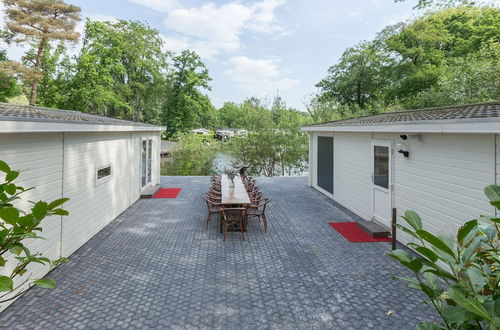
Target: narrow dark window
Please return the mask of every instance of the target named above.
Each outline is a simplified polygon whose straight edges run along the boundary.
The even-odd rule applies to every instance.
[[[107,177],[111,176],[112,171],[111,166],[106,166],[108,167],[103,167],[98,169],[97,172],[97,180],[100,180]]]

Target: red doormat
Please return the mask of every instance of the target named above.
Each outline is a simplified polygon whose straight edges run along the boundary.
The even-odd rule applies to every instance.
[[[159,189],[154,195],[153,198],[176,198],[181,190],[181,188],[161,188],[163,189]]]
[[[361,229],[356,222],[329,222],[328,224],[332,227],[343,236],[350,242],[391,242],[393,238],[374,238],[369,234]]]

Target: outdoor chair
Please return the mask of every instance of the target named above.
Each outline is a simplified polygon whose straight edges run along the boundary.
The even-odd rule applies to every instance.
[[[264,198],[266,199],[262,199],[255,204],[250,206],[247,210],[247,219],[251,217],[256,217],[258,220],[263,222],[265,232],[267,232],[267,219],[265,213],[266,208],[268,204],[271,200],[270,198]]]
[[[220,213],[223,208],[223,206],[219,203],[213,201],[209,198],[205,196],[201,197],[204,199],[207,205],[208,213],[205,223],[206,230],[208,228],[208,224],[210,221],[213,213],[214,214],[219,214],[220,217]]]
[[[245,226],[246,222],[246,214],[247,208],[222,208],[221,213],[220,222],[221,220],[221,227],[225,242],[226,238],[228,229],[230,226],[239,227],[242,240],[245,240],[244,235]]]

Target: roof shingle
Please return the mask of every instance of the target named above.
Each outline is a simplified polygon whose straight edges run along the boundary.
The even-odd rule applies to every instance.
[[[339,126],[382,125],[423,123],[437,121],[470,121],[475,119],[496,118],[500,118],[500,101],[456,106],[426,109],[410,110],[404,111],[383,113],[370,116],[364,116],[356,118],[347,119],[306,126],[304,127]]]
[[[156,126],[150,124],[119,119],[112,118],[90,114],[77,111],[54,109],[34,106],[0,103],[0,120],[14,120],[27,121],[56,122],[82,124],[107,125],[138,126]]]

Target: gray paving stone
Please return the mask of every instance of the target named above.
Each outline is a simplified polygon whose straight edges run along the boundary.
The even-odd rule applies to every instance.
[[[359,220],[356,216],[306,185],[307,178],[258,178],[258,185],[273,200],[268,209],[269,232],[265,234],[261,225],[255,221],[250,224],[245,241],[241,241],[238,233],[230,233],[225,243],[218,231],[217,221],[211,222],[207,231],[203,225],[207,209],[200,196],[208,189],[208,177],[161,177],[163,187],[182,187],[177,199],[147,199],[139,200],[70,257],[70,262],[55,269],[49,276],[58,281],[58,288],[52,291],[33,288],[0,315],[0,328],[25,329],[38,328],[49,329],[132,328],[155,329],[324,329],[332,328],[353,329],[412,329],[419,322],[438,318],[432,309],[421,302],[424,297],[401,282],[392,279],[392,275],[409,275],[405,269],[386,255],[390,250],[390,243],[350,243],[330,227],[326,222]],[[394,312],[391,317],[386,314],[390,309]]]

